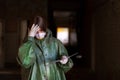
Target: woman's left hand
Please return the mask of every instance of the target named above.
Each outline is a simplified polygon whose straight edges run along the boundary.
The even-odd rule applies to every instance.
[[[66,56],[62,56],[61,60],[60,61],[61,64],[66,64],[68,61],[68,57]]]

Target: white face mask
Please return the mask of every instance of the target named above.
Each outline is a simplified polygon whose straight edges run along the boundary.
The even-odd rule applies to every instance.
[[[40,32],[36,34],[36,38],[39,39],[43,39],[45,37],[46,33],[44,32]]]

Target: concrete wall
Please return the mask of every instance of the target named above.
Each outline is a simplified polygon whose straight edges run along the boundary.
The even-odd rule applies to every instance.
[[[95,59],[95,67],[97,78],[97,80],[120,80],[120,1],[118,0],[96,0],[94,1],[95,5],[94,3],[93,18],[93,24],[91,25],[94,25],[93,28],[94,29],[95,49],[94,49],[96,54]]]

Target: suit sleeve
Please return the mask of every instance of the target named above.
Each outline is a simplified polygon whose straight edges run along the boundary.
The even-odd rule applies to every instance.
[[[67,63],[65,64],[58,63],[58,66],[65,72],[69,71],[73,66],[73,62],[72,59],[69,58]],[[61,56],[64,56],[62,55],[68,56],[68,53],[66,49],[63,44],[59,41],[58,42],[59,46],[58,44],[59,47],[58,48],[59,57],[61,58]]]
[[[28,37],[28,40],[19,47],[18,54],[18,58],[19,62],[21,65],[22,66],[25,68],[29,68],[32,64],[33,65],[36,59],[34,51],[33,47],[34,49],[34,38],[32,37]]]

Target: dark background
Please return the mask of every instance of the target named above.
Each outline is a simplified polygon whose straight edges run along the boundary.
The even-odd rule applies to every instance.
[[[74,29],[76,30],[77,40],[77,44],[73,45],[69,44],[65,45],[70,55],[78,51],[79,55],[82,55],[82,58],[76,58],[76,56],[72,58],[74,62],[74,67],[67,73],[66,74],[67,80],[120,80],[120,36],[119,38],[120,32],[120,1],[118,0],[47,0],[0,0],[0,21],[2,24],[2,29],[0,29],[2,33],[2,36],[0,36],[0,42],[1,46],[0,51],[0,79],[3,80],[7,80],[9,79],[16,80],[20,79],[20,67],[17,62],[16,59],[18,49],[21,43],[21,21],[27,20],[31,20],[34,16],[38,15],[42,15],[43,16],[48,20],[49,26],[49,27],[52,31],[54,36],[56,37],[56,29],[58,25],[64,26],[65,21],[56,22],[56,17],[54,16],[54,12],[73,12],[74,14],[70,20],[70,21],[72,21],[67,24],[68,26],[72,24],[73,25],[69,27],[70,30]]]

